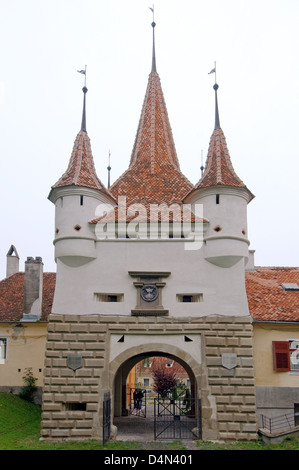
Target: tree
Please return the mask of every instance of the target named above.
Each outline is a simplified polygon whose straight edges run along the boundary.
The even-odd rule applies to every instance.
[[[153,376],[154,384],[153,389],[163,398],[167,397],[167,394],[173,390],[176,386],[178,382],[176,375],[172,370],[165,368],[160,365],[155,367],[153,371]]]

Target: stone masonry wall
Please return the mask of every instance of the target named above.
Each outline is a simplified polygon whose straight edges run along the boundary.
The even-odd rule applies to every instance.
[[[41,438],[47,440],[85,440],[102,438],[102,405],[104,394],[109,391],[113,399],[114,392],[111,388],[111,372],[109,368],[110,333],[126,334],[130,333],[139,334],[200,334],[202,339],[202,362],[195,373],[198,395],[202,400],[202,439],[241,440],[256,440],[257,426],[251,318],[247,317],[232,317],[214,316],[194,318],[106,316],[94,315],[79,316],[52,314],[49,318],[45,364],[42,423]],[[231,369],[225,368],[222,363],[222,353],[233,353],[237,355],[237,366]],[[82,366],[74,371],[68,367],[67,356],[77,354],[82,355]]]

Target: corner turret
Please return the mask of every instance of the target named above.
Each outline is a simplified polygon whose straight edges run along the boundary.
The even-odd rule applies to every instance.
[[[108,204],[115,205],[115,200],[109,191],[105,187],[97,176],[94,164],[90,141],[86,128],[86,95],[87,91],[86,84],[83,88],[84,95],[81,128],[76,137],[68,167],[66,171],[56,183],[52,187],[48,199],[55,204],[55,237],[54,241],[55,249],[55,260],[59,259],[65,264],[73,267],[80,266],[90,261],[96,257],[95,248],[95,234],[90,230],[89,221],[95,217],[96,209],[99,204]]]
[[[204,172],[201,178],[194,188],[186,197],[184,203],[203,204],[203,216],[210,221],[205,237],[205,259],[211,263],[223,268],[231,267],[244,258],[246,264],[248,260],[248,249],[249,245],[247,223],[247,204],[255,197],[237,175],[232,165],[225,137],[220,125],[217,91],[219,87],[216,82],[214,86],[215,94],[215,125],[211,138]]]

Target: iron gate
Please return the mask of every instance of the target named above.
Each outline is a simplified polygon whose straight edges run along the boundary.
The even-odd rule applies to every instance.
[[[181,397],[176,399],[158,397],[154,399],[154,439],[202,439],[201,408],[201,400],[193,398],[185,398]]]
[[[111,403],[110,392],[108,392],[104,394],[103,408],[103,445],[110,439],[111,423]]]

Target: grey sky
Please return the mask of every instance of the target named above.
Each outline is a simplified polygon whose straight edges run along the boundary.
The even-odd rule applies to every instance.
[[[45,271],[56,270],[53,258],[54,207],[47,198],[51,185],[55,183],[66,169],[81,121],[84,77],[76,72],[87,64],[87,129],[91,142],[97,173],[103,183],[107,184],[108,151],[111,150],[112,182],[128,167],[151,66],[152,28],[151,2],[143,0],[9,0],[0,0],[0,41],[1,45],[0,106],[1,210],[0,278],[5,277],[6,252],[13,243],[19,252],[21,271],[27,256],[43,257]],[[251,248],[256,250],[256,265],[299,266],[298,233],[298,186],[299,158],[297,145],[299,92],[298,30],[299,0],[216,0],[212,2],[197,0],[155,0],[157,70],[160,77],[182,171],[194,184],[200,179],[201,152],[205,159],[214,123],[214,75],[207,75],[216,62],[221,126],[225,134],[233,165],[237,173],[256,197],[248,206],[248,223]]]

